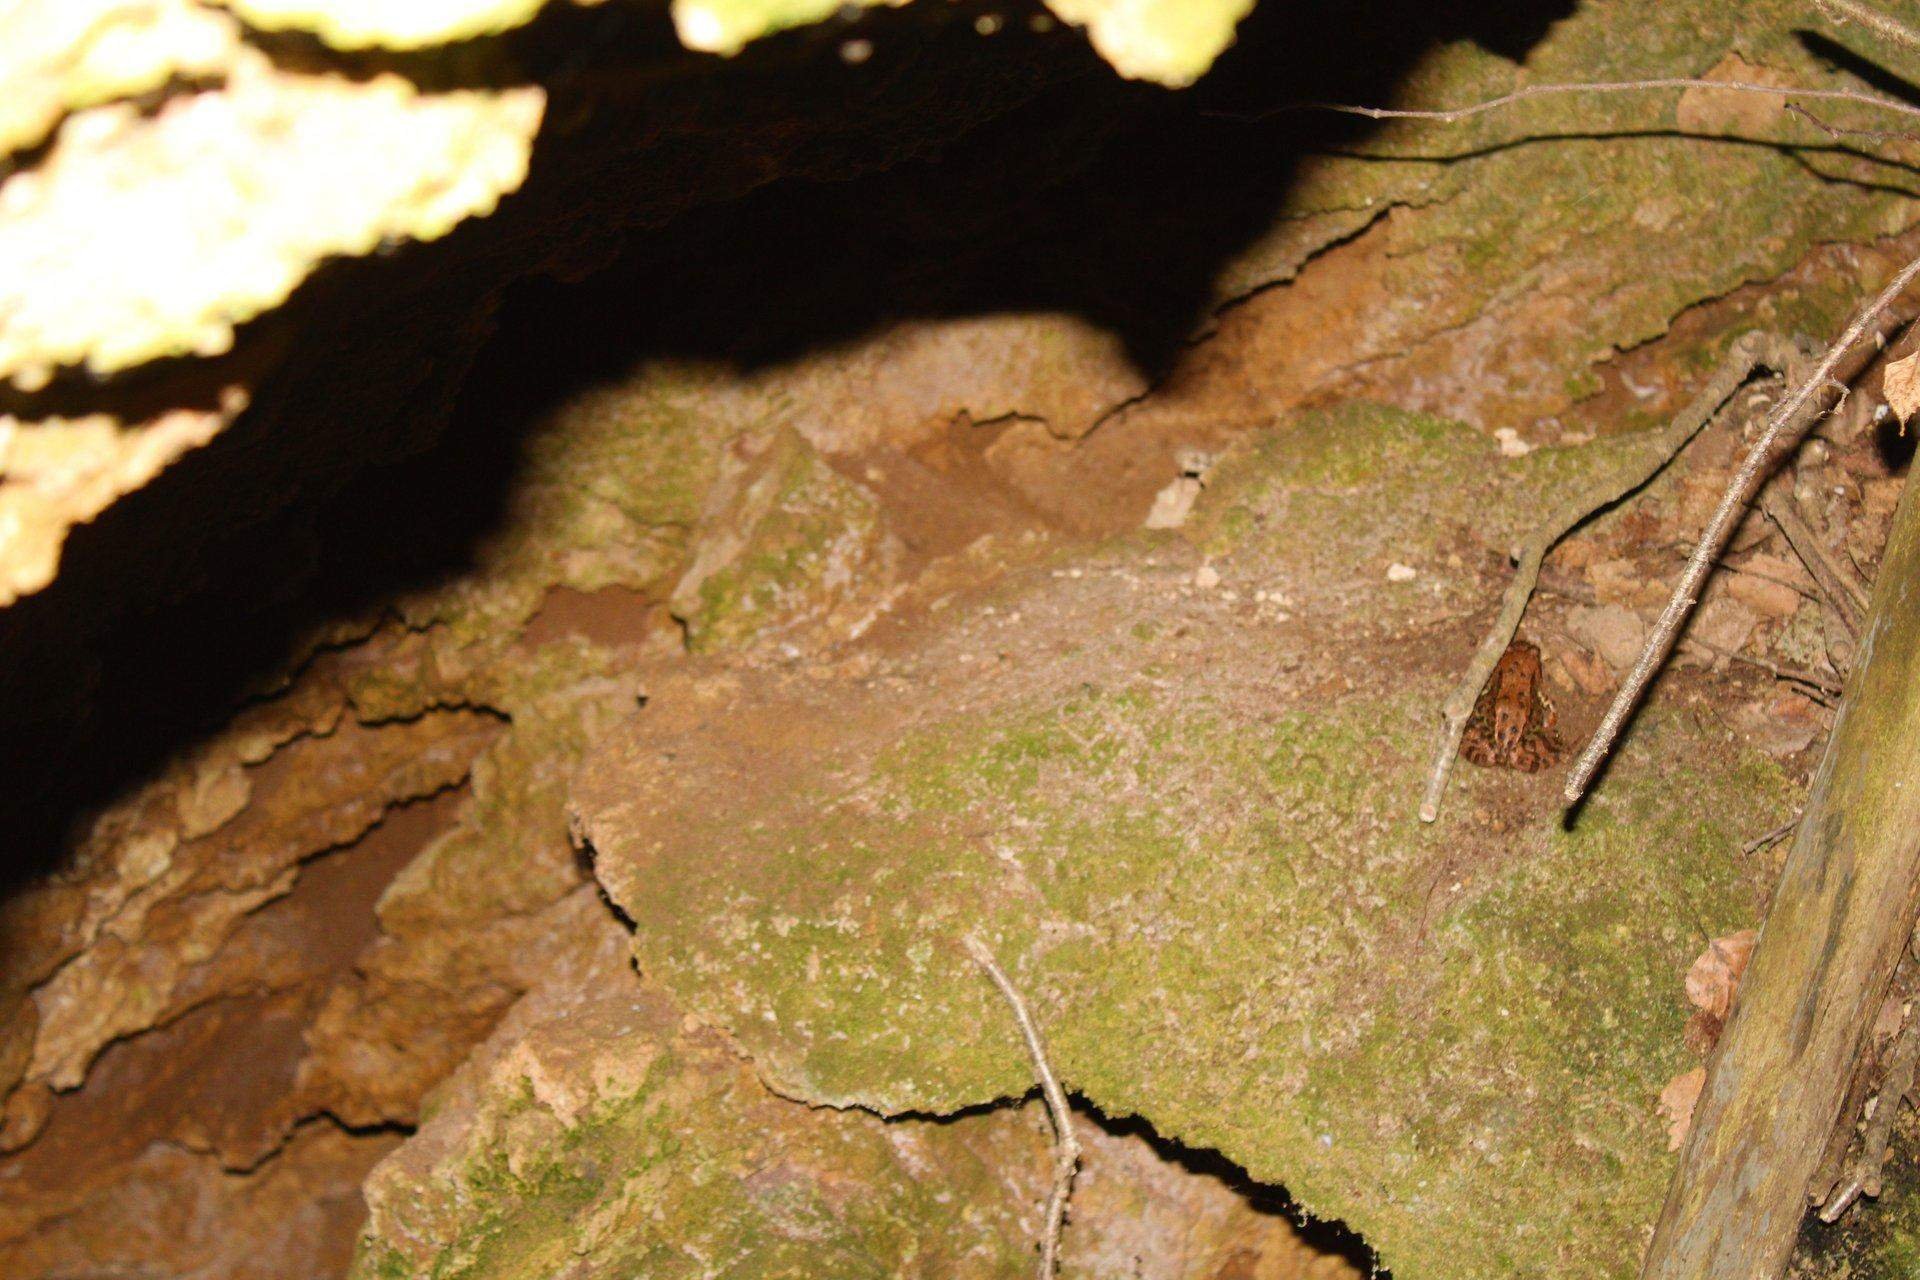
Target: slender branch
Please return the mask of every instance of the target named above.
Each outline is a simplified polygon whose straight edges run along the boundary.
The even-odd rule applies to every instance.
[[[1836,695],[1844,692],[1841,683],[1800,667],[1777,663],[1768,659],[1735,651],[1692,637],[1686,637],[1681,640],[1682,645],[1700,650],[1717,658],[1752,667],[1770,674],[1780,681],[1803,685],[1817,692]]]
[[[1639,657],[1594,736],[1574,766],[1562,795],[1569,804],[1581,798],[1652,678],[1666,658],[1699,597],[1703,581],[1751,499],[1783,438],[1794,438],[1812,422],[1822,408],[1815,395],[1830,388],[1835,369],[1849,356],[1864,357],[1855,347],[1920,273],[1920,257],[1907,263],[1827,350],[1812,370],[1774,410],[1723,495]]]
[[[1254,120],[1300,111],[1326,111],[1375,119],[1406,119],[1456,123],[1531,99],[1578,94],[1608,95],[1674,89],[1699,89],[1764,95],[1779,98],[1852,103],[1920,119],[1920,106],[1859,90],[1791,88],[1751,82],[1690,77],[1657,77],[1637,80],[1557,83],[1525,86],[1490,99],[1457,108],[1437,109],[1401,109],[1325,102],[1282,104],[1252,113],[1208,112],[1212,115],[1230,115],[1237,119]]]
[[[1887,39],[1911,49],[1920,50],[1920,33],[1891,17],[1856,0],[1814,0],[1815,5],[1829,17],[1844,24],[1849,20],[1858,22]]]
[[[1609,506],[1646,484],[1711,421],[1768,353],[1769,340],[1757,332],[1740,337],[1708,383],[1668,426],[1626,465],[1601,477],[1597,488],[1570,497],[1521,544],[1514,576],[1506,591],[1499,614],[1482,639],[1471,662],[1443,704],[1436,748],[1419,814],[1422,821],[1435,822],[1466,725],[1479,694],[1511,642],[1538,583],[1544,557],[1565,536],[1599,510]]]
[[[1059,1245],[1069,1199],[1081,1154],[1065,1095],[1050,1066],[1038,1030],[1023,999],[985,944],[977,936],[967,935],[964,946],[1009,1003],[1028,1050],[1056,1136],[1054,1179],[1047,1205],[1038,1280],[1053,1280],[1057,1272]]]
[[[1869,588],[1853,571],[1830,556],[1815,533],[1802,517],[1791,495],[1766,491],[1761,496],[1762,511],[1780,530],[1792,550],[1814,579],[1852,637],[1857,640],[1868,605]]]
[[[1873,1116],[1867,1121],[1857,1156],[1818,1214],[1823,1222],[1834,1223],[1861,1194],[1876,1199],[1882,1190],[1882,1176],[1895,1121],[1914,1080],[1916,1065],[1920,1065],[1920,1021],[1910,1009],[1889,1053],[1888,1065]]]
[[[1785,104],[1785,110],[1804,119],[1838,142],[1850,138],[1857,138],[1875,142],[1887,142],[1896,141],[1920,143],[1920,133],[1901,130],[1876,130],[1834,125],[1819,115],[1799,104],[1791,101]]]
[[[1764,834],[1745,843],[1741,851],[1744,856],[1750,856],[1777,843],[1793,833],[1799,824],[1801,815],[1797,812],[1793,818]]]

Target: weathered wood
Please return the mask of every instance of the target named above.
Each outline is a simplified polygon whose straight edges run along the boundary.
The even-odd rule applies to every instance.
[[[1711,1061],[1690,1132],[1641,1273],[1644,1280],[1772,1280],[1783,1272],[1808,1206],[1807,1189],[1839,1113],[1849,1079],[1914,923],[1920,879],[1920,493],[1910,484],[1900,502],[1871,601],[1864,639],[1802,821],[1725,1033]]]

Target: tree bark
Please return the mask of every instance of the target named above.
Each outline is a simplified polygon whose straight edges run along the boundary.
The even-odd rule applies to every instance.
[[[1808,1206],[1807,1189],[1844,1101],[1849,1079],[1914,924],[1920,880],[1920,579],[1920,486],[1909,484],[1901,499],[1877,580],[1856,664],[1802,820],[1728,1026],[1716,1051],[1641,1273],[1643,1280],[1772,1280],[1783,1273]]]

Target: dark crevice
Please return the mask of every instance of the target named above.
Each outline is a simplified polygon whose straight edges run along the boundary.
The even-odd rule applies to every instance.
[[[1226,1185],[1258,1212],[1285,1218],[1305,1242],[1321,1253],[1339,1256],[1367,1276],[1390,1280],[1390,1274],[1382,1268],[1378,1256],[1365,1239],[1339,1220],[1317,1217],[1304,1208],[1279,1184],[1259,1181],[1217,1149],[1191,1146],[1161,1134],[1144,1116],[1110,1117],[1081,1095],[1071,1096],[1076,1113],[1093,1121],[1111,1136],[1138,1139],[1150,1146],[1161,1159],[1192,1174],[1214,1179]]]

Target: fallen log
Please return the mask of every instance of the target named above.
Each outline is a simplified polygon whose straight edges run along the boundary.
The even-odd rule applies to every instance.
[[[1706,1081],[1641,1273],[1642,1280],[1773,1280],[1783,1273],[1808,1207],[1807,1190],[1843,1105],[1850,1080],[1920,908],[1920,488],[1910,484],[1901,498],[1871,600],[1863,637],[1834,728],[1728,1026],[1708,1064]]]

